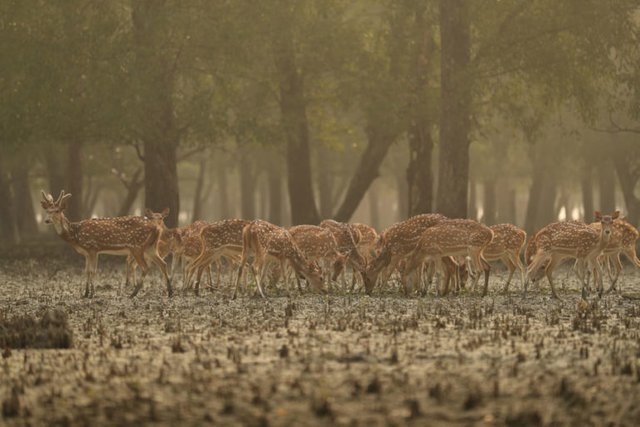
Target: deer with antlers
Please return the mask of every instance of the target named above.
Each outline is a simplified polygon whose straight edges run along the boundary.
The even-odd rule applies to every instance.
[[[94,281],[97,270],[98,258],[100,254],[123,255],[132,255],[142,270],[141,278],[130,297],[134,297],[142,287],[143,281],[149,270],[146,257],[159,267],[165,278],[168,295],[172,296],[173,292],[170,279],[167,273],[166,262],[158,255],[158,242],[162,229],[161,225],[156,221],[137,216],[131,216],[85,220],[78,222],[70,222],[64,215],[68,200],[72,196],[62,191],[58,199],[54,201],[53,197],[43,191],[41,205],[47,213],[45,222],[53,225],[58,235],[72,246],[74,250],[85,257],[85,270],[87,277],[84,296],[89,298],[95,294]]]
[[[493,231],[488,227],[474,220],[462,219],[454,219],[442,221],[426,229],[422,234],[418,242],[408,258],[403,274],[403,284],[408,283],[410,276],[415,276],[425,262],[435,264],[435,270],[441,278],[445,279],[448,275],[447,267],[442,260],[448,257],[464,257],[469,260],[470,268],[469,272],[473,279],[473,287],[475,291],[480,275],[480,270],[485,272],[485,282],[482,295],[486,296],[488,289],[489,265],[482,254],[493,239]],[[447,294],[447,288],[442,291]],[[405,284],[405,293],[408,291]]]
[[[526,232],[515,225],[509,224],[499,224],[488,227],[493,231],[493,239],[483,252],[484,257],[488,262],[500,260],[506,266],[509,271],[509,275],[503,289],[504,293],[508,292],[508,288],[511,280],[516,269],[519,270],[523,286],[525,278],[525,268],[521,260],[520,256],[526,240]]]
[[[423,232],[427,229],[447,219],[446,217],[440,214],[421,214],[391,226],[382,232],[377,244],[378,255],[370,262],[364,276],[365,293],[370,294],[375,286],[381,273],[385,272],[384,276],[388,277],[398,266],[401,260],[407,257],[415,248]]]
[[[619,210],[609,215],[603,215],[597,210],[595,214],[596,221],[600,223],[600,228],[599,232],[589,225],[575,221],[566,221],[553,223],[544,227],[536,233],[534,243],[536,250],[531,262],[527,269],[527,275],[525,281],[525,295],[531,277],[535,274],[544,266],[544,270],[550,285],[553,298],[559,299],[552,278],[552,274],[556,266],[565,259],[574,258],[582,265],[586,266],[595,273],[600,295],[603,289],[602,278],[602,269],[597,259],[609,243],[612,233],[613,221],[619,217]],[[583,279],[583,288],[587,286]]]
[[[297,276],[301,275],[305,277],[313,289],[324,291],[321,272],[315,263],[310,262],[303,254],[297,246],[288,230],[262,220],[254,220],[243,229],[242,236],[243,241],[242,256],[237,276],[233,298],[237,296],[238,287],[244,268],[250,255],[254,253],[254,259],[252,267],[260,295],[265,298],[261,284],[268,261],[278,262],[285,280],[285,285],[289,290],[287,268],[288,264]]]

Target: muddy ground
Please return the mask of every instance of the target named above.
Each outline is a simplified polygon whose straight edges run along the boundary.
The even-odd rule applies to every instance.
[[[73,335],[73,349],[3,350],[0,371],[1,424],[10,425],[200,425],[210,423],[225,425],[569,425],[637,425],[640,420],[640,300],[640,273],[627,266],[622,279],[623,294],[590,299],[586,310],[576,308],[580,294],[577,281],[563,269],[557,275],[561,301],[552,301],[546,286],[522,299],[518,280],[507,297],[499,292],[506,274],[501,270],[492,276],[490,296],[402,297],[392,283],[371,297],[341,293],[326,297],[311,295],[281,296],[272,288],[268,302],[248,295],[231,301],[229,287],[203,293],[202,297],[180,294],[168,300],[158,274],[148,281],[145,290],[133,300],[118,291],[123,279],[123,261],[101,262],[95,299],[81,299],[83,261],[77,257],[55,259],[0,259],[0,319],[29,314],[36,316],[50,308],[66,312]]]

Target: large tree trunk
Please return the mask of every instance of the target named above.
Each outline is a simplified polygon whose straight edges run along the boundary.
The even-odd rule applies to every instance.
[[[217,197],[216,204],[218,208],[220,218],[225,219],[231,218],[231,214],[229,198],[229,192],[227,175],[229,171],[228,165],[225,161],[223,164],[219,164],[216,169],[217,191]]]
[[[268,176],[267,176],[269,192],[269,212],[268,217],[270,222],[274,224],[283,224],[283,210],[282,203],[283,199],[282,182],[282,178],[279,166],[279,156],[274,155],[273,160],[269,165],[267,171]]]
[[[589,222],[593,215],[594,211],[593,182],[592,175],[592,171],[591,164],[587,164],[583,171],[581,183],[582,198],[582,202],[584,215],[584,221]]]
[[[424,120],[420,120],[412,125],[409,135],[410,157],[409,164],[407,168],[407,177],[409,192],[409,215],[414,215],[431,212],[431,205],[433,197],[433,182],[431,166],[433,145],[433,141],[431,137],[429,126]]]
[[[31,192],[29,177],[29,166],[27,161],[22,158],[19,165],[14,165],[12,173],[15,205],[16,219],[19,232],[22,237],[36,235],[38,230]]]
[[[621,143],[613,153],[613,160],[624,198],[627,210],[627,217],[630,222],[637,226],[640,222],[640,200],[635,194],[635,189],[640,179],[640,148],[635,145]]]
[[[440,0],[441,69],[441,94],[439,175],[437,197],[437,210],[444,215],[454,218],[458,217],[467,218],[467,199],[469,168],[469,145],[471,89],[471,77],[467,72],[470,56],[470,47],[468,5],[467,0]]]
[[[66,192],[73,195],[69,201],[66,216],[72,221],[78,221],[82,219],[83,215],[83,172],[82,143],[78,139],[68,143],[67,149],[68,153],[67,160],[67,177]]]
[[[343,201],[335,215],[335,220],[343,222],[348,222],[360,203],[371,184],[379,174],[379,168],[396,136],[396,135],[389,132],[379,124],[370,124],[367,130],[368,144],[362,156],[353,176],[350,181]]]
[[[331,218],[333,213],[334,204],[333,189],[334,176],[332,172],[331,163],[331,154],[328,148],[320,146],[317,151],[318,160],[317,177],[320,214],[322,218]]]
[[[470,178],[469,183],[468,211],[468,218],[476,220],[478,219],[477,198],[478,200],[477,193],[477,185],[476,181]]]
[[[370,224],[375,230],[381,231],[380,224],[380,212],[378,200],[379,200],[377,190],[375,186],[371,186],[368,192],[369,206]]]
[[[132,16],[136,58],[134,68],[137,79],[139,102],[138,115],[138,126],[144,146],[145,205],[152,210],[159,211],[169,207],[170,213],[166,221],[167,226],[174,227],[178,225],[179,207],[179,194],[177,168],[177,149],[180,139],[180,133],[176,124],[172,97],[175,79],[175,63],[177,59],[170,49],[158,49],[158,45],[162,44],[168,30],[168,18],[170,11],[166,10],[166,3],[153,0],[132,0]]]
[[[313,193],[309,141],[309,133],[304,90],[304,78],[301,74],[296,63],[295,52],[291,26],[294,24],[289,19],[275,44],[276,48],[275,63],[279,75],[280,105],[283,128],[286,136],[286,155],[288,175],[288,185],[292,220],[293,224],[317,224],[320,220]]]
[[[497,214],[497,206],[496,183],[495,179],[485,179],[483,186],[483,215],[482,222],[487,225],[492,225],[496,224]]]
[[[14,202],[11,190],[11,186],[8,174],[4,169],[2,163],[2,158],[0,158],[0,200],[3,200],[0,204],[0,237],[4,243],[5,242],[16,244],[20,242],[20,238],[15,213]]]
[[[398,208],[396,215],[396,220],[399,222],[404,220],[408,218],[409,210],[409,190],[408,183],[405,176],[400,175],[396,175],[396,194],[397,198]]]
[[[606,161],[601,161],[598,168],[599,178],[599,185],[600,205],[597,210],[609,213],[616,209],[615,203],[616,179],[613,167],[612,162],[607,159]],[[594,212],[591,210],[586,217],[590,222],[593,218]]]
[[[59,145],[49,144],[45,149],[45,159],[49,188],[47,192],[52,194],[56,199],[61,190],[67,190],[65,187],[67,183],[65,171],[66,162],[64,156],[64,152],[59,151]]]
[[[250,220],[256,219],[256,175],[254,171],[255,167],[255,163],[251,157],[251,150],[244,146],[241,150],[241,155],[239,165],[240,191],[241,201],[241,212],[242,218]]]
[[[202,218],[203,209],[204,201],[204,192],[206,169],[207,161],[206,157],[203,157],[199,164],[198,174],[196,182],[196,186],[194,190],[193,205],[192,215],[191,219],[193,223],[194,222]]]

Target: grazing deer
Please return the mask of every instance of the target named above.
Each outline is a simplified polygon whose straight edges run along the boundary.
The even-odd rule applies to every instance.
[[[440,214],[421,214],[408,219],[399,223],[395,224],[383,231],[379,238],[377,247],[378,254],[369,264],[364,276],[365,292],[370,294],[375,286],[381,273],[386,270],[385,276],[389,276],[397,267],[400,261],[405,258],[414,250],[424,231],[442,221],[448,219]]]
[[[357,249],[367,264],[376,254],[376,249],[378,244],[379,236],[376,230],[368,225],[361,223],[351,223],[351,227],[357,231],[360,237],[357,243]]]
[[[195,293],[199,294],[199,286],[204,269],[209,267],[212,263],[218,261],[221,257],[236,258],[243,250],[243,228],[248,225],[251,221],[240,219],[227,219],[204,225],[201,229],[199,234],[200,244],[200,253],[187,267],[187,273],[186,284],[189,284],[196,270],[197,274],[195,286]]]
[[[63,190],[55,202],[52,196],[43,192],[41,203],[47,214],[45,222],[53,225],[58,235],[72,246],[74,250],[85,257],[85,270],[87,279],[84,296],[89,297],[94,295],[95,291],[93,282],[96,274],[99,254],[124,255],[132,255],[142,270],[142,276],[130,297],[134,297],[142,287],[143,281],[149,270],[145,257],[149,259],[161,269],[166,282],[168,295],[172,296],[173,292],[165,263],[158,253],[158,242],[162,229],[161,225],[155,220],[150,220],[137,216],[128,216],[112,218],[90,219],[72,223],[65,217],[64,212],[71,194],[65,194]]]
[[[639,232],[634,226],[623,219],[619,218],[613,221],[609,242],[602,252],[602,256],[606,262],[608,274],[611,281],[611,284],[607,292],[614,290],[621,271],[623,267],[621,262],[620,255],[624,254],[636,267],[640,267],[640,261],[637,256],[636,251],[636,242],[639,237]],[[601,223],[595,222],[588,225],[598,232],[601,232]],[[611,271],[611,263],[613,263],[615,270],[615,275]]]
[[[544,270],[550,285],[553,298],[559,299],[552,278],[553,269],[563,260],[569,258],[574,258],[580,263],[595,271],[599,293],[602,293],[602,271],[597,259],[609,243],[611,237],[613,221],[619,216],[619,211],[615,211],[612,215],[603,215],[597,210],[594,217],[601,225],[600,232],[584,223],[573,221],[555,222],[544,227],[534,235],[536,250],[531,262],[527,269],[527,276],[525,282],[525,295],[531,277],[546,263]],[[583,287],[587,286],[583,279]]]
[[[443,220],[435,225],[426,229],[422,234],[419,240],[409,257],[403,275],[407,278],[411,275],[416,275],[424,262],[431,262],[435,263],[436,272],[443,278],[447,278],[447,268],[442,259],[449,257],[468,257],[471,268],[470,272],[473,278],[473,288],[475,289],[480,276],[479,271],[483,270],[485,274],[485,283],[482,295],[486,296],[488,289],[489,266],[484,258],[483,252],[491,242],[493,238],[493,231],[488,227],[474,220],[464,219]],[[406,284],[404,290],[407,294]],[[404,285],[408,280],[403,280]]]
[[[360,233],[349,224],[335,221],[336,220],[324,220],[320,223],[320,227],[327,229],[333,234],[338,246],[338,251],[346,258],[346,263],[341,263],[334,273],[333,280],[336,280],[339,275],[342,274],[343,280],[343,285],[345,284],[344,267],[348,264],[354,271],[354,276],[357,272],[362,275],[366,267],[366,261],[358,250],[357,245],[360,238]]]
[[[508,288],[513,275],[517,268],[520,272],[523,287],[524,283],[525,268],[520,258],[521,253],[526,239],[526,232],[512,224],[498,224],[488,227],[493,231],[494,235],[493,239],[483,253],[485,259],[490,262],[500,260],[509,269],[509,275],[504,287],[504,293],[508,292]]]
[[[329,230],[325,228],[313,225],[299,225],[288,229],[295,243],[302,253],[308,260],[318,262],[321,266],[325,277],[324,280],[329,286],[332,279],[332,271],[340,270],[346,261],[346,257],[339,252],[338,245],[333,233]]]
[[[243,243],[242,252],[242,257],[238,271],[233,298],[237,296],[239,282],[242,275],[244,266],[247,262],[250,255],[254,253],[254,259],[252,267],[258,289],[262,297],[266,298],[261,285],[267,263],[270,260],[278,262],[285,280],[285,286],[289,289],[288,281],[287,264],[291,266],[297,276],[303,275],[314,289],[324,291],[322,283],[322,275],[316,264],[309,261],[302,253],[295,243],[290,233],[285,229],[262,220],[254,220],[243,229],[242,236]]]

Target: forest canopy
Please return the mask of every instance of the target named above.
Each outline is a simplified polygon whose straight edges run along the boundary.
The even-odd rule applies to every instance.
[[[510,221],[531,231],[558,218],[592,219],[594,210],[610,211],[618,207],[636,226],[640,219],[640,93],[640,8],[635,0],[260,0],[137,0],[87,1],[3,0],[0,4],[0,140],[0,234],[7,243],[37,236],[41,219],[36,203],[40,188],[57,195],[61,189],[73,194],[67,213],[71,219],[141,213],[145,206],[157,211],[170,207],[169,225],[230,217],[263,218],[278,224],[318,223],[321,219],[358,220],[380,228],[419,212],[440,212],[448,216],[476,218],[487,224]]]

